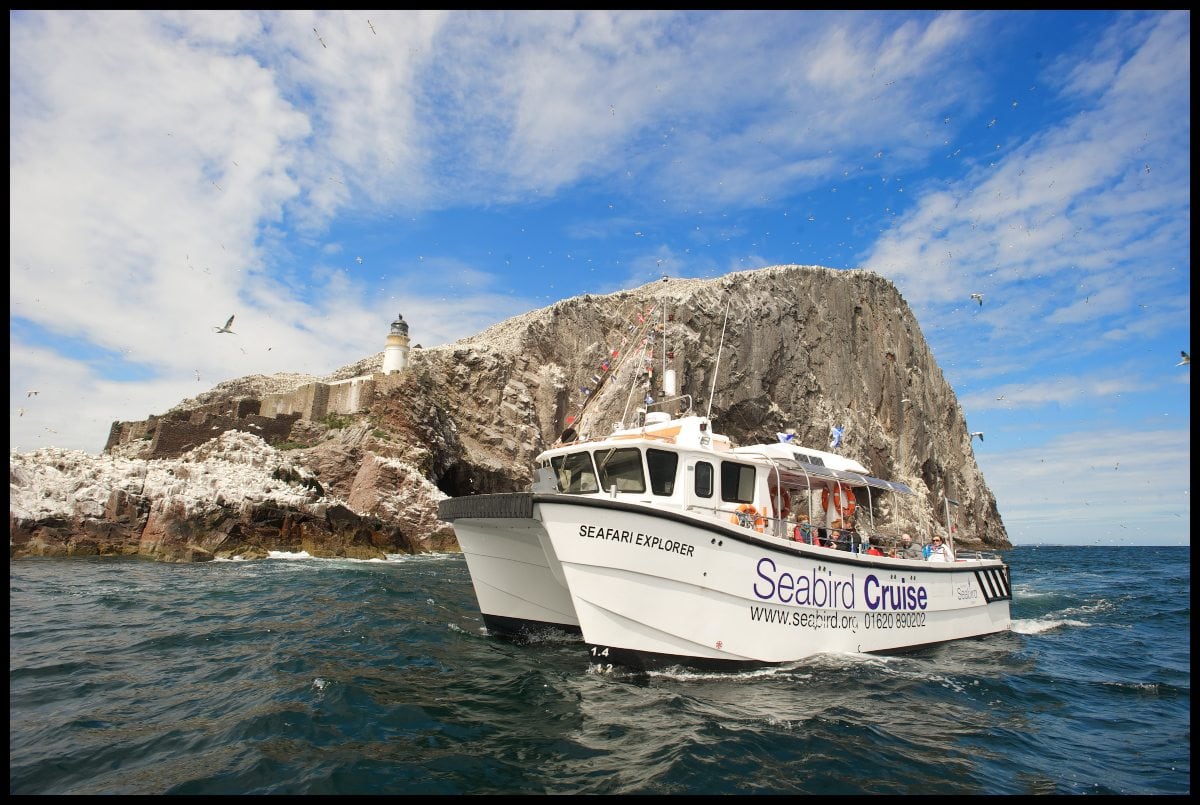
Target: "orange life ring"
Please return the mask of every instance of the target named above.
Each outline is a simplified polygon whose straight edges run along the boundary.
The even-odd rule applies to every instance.
[[[787,489],[780,491],[776,487],[772,486],[769,488],[770,502],[773,506],[778,499],[780,506],[779,519],[787,519],[791,511],[791,504],[790,495]]]
[[[751,504],[742,504],[735,511],[730,519],[732,523],[749,527],[753,527],[758,533],[763,533],[765,528],[765,520],[763,516],[758,513],[756,507]]]
[[[850,487],[839,484],[835,493],[831,495],[830,488],[824,488],[822,495],[822,509],[828,510],[831,500],[835,510],[843,520],[847,520],[853,516],[856,506],[854,493]]]

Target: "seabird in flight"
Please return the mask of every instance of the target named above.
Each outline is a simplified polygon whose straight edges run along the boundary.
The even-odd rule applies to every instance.
[[[981,307],[983,300],[983,294],[979,293],[972,293],[970,296],[971,299],[977,301]]]
[[[984,440],[984,432],[973,432],[969,434],[972,440],[977,436],[981,442]]]
[[[236,334],[231,329],[235,316],[231,315],[223,327],[214,326],[214,330],[218,333],[223,333]]]
[[[1180,355],[1181,355],[1181,359],[1177,366],[1190,365],[1190,356],[1188,352],[1181,350]]]

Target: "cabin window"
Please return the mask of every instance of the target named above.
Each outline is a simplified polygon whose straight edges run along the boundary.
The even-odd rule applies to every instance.
[[[649,472],[652,494],[668,496],[673,494],[678,464],[678,453],[650,448],[646,452],[646,460]]]
[[[627,492],[642,493],[646,488],[640,450],[636,448],[615,448],[596,452],[596,461],[602,490],[609,490],[615,485],[618,492]]]
[[[555,471],[559,490],[568,493],[595,493],[599,488],[590,453],[585,451],[551,457],[551,464]]]
[[[694,492],[697,497],[708,498],[712,497],[714,490],[714,473],[712,464],[705,462],[696,462],[694,469]]]
[[[726,502],[749,503],[754,500],[755,470],[753,466],[724,460],[721,464],[721,499]]]
[[[792,457],[797,461],[817,466],[825,466],[823,458],[816,456],[795,452]]]

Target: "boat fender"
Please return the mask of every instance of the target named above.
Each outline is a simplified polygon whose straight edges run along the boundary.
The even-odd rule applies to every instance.
[[[787,519],[791,512],[791,503],[789,491],[785,489],[781,492],[772,486],[769,490],[771,504],[774,504],[777,500],[780,505],[779,519]]]
[[[751,527],[759,533],[763,533],[765,528],[765,521],[762,515],[758,513],[756,507],[751,504],[742,504],[735,511],[730,520],[732,523],[741,525],[744,527]]]

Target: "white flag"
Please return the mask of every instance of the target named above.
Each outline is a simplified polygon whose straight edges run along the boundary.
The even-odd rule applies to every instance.
[[[835,449],[840,446],[840,445],[844,431],[844,426],[836,426],[831,427],[830,434],[831,439],[830,444],[830,449]]]

